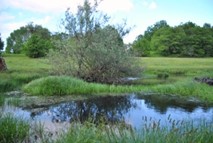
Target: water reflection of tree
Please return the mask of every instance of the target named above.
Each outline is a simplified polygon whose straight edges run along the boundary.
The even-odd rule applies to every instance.
[[[52,119],[54,120],[58,119],[56,120],[67,121],[65,120],[74,121],[76,120],[82,122],[89,119],[93,121],[94,122],[99,122],[100,120],[104,120],[108,122],[113,122],[120,121],[124,118],[124,114],[128,112],[131,107],[133,106],[130,97],[125,96],[113,97],[109,96],[107,97],[103,97],[85,100],[79,101],[73,101],[68,103],[64,103],[50,109],[51,115],[52,113]]]
[[[145,100],[145,104],[149,107],[147,108],[153,108],[158,112],[162,113],[163,114],[167,112],[168,108],[180,108],[184,110],[186,112],[192,112],[202,104],[198,103],[197,103],[193,101],[189,101],[182,98],[177,97],[173,96],[154,95],[151,95],[147,96],[141,96],[142,99]]]

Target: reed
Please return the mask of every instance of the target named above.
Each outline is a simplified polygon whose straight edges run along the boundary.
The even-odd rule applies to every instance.
[[[125,125],[118,123],[114,125],[110,125],[102,124],[96,125],[92,123],[88,122],[83,124],[79,123],[72,123],[70,128],[67,134],[65,134],[55,142],[60,143],[91,143],[96,142],[103,143],[107,142],[108,143],[157,143],[155,142],[161,143],[186,142],[184,143],[193,142],[197,142],[208,143],[213,140],[213,124],[211,123],[202,122],[198,125],[193,124],[192,122],[182,121],[176,121],[169,118],[169,126],[161,127],[160,122],[150,121],[145,123],[141,129],[137,130]]]
[[[30,126],[27,122],[22,119],[16,118],[9,114],[5,115],[1,115],[0,120],[0,143],[22,143],[29,135]]]

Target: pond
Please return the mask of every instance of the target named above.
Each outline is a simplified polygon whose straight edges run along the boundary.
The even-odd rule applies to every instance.
[[[4,109],[5,112],[11,112],[17,116],[27,119],[31,120],[36,121],[46,122],[47,121],[55,123],[63,123],[64,122],[69,123],[77,120],[78,121],[83,122],[89,119],[96,123],[102,120],[112,123],[117,122],[123,122],[135,128],[140,128],[144,123],[151,122],[160,122],[161,125],[169,126],[169,122],[173,120],[180,121],[193,121],[194,123],[198,123],[203,120],[207,122],[213,122],[213,106],[208,106],[194,99],[184,99],[174,96],[164,95],[166,96],[152,95],[138,95],[132,94],[127,96],[109,96],[101,97],[71,101],[64,101],[59,103],[41,107],[23,107],[5,106]]]

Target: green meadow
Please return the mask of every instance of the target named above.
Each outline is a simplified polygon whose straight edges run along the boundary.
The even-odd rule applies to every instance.
[[[133,81],[129,81],[121,85],[110,85],[94,83],[89,83],[72,77],[64,76],[56,76],[52,75],[50,65],[48,64],[48,60],[44,58],[36,59],[29,58],[23,55],[5,55],[4,57],[9,70],[5,72],[0,73],[0,92],[5,92],[17,90],[21,90],[31,95],[53,96],[54,95],[90,95],[119,94],[123,94],[136,92],[145,93],[152,93],[169,94],[186,97],[190,97],[192,96],[205,101],[212,102],[213,100],[212,95],[213,91],[212,87],[204,83],[201,83],[194,80],[195,77],[213,77],[213,58],[175,58],[155,57],[137,58],[134,60],[139,60],[141,67],[143,67],[143,71],[138,79]]]
[[[133,81],[129,81],[121,85],[111,85],[95,83],[89,83],[82,80],[67,76],[57,76],[53,75],[47,59],[43,58],[37,59],[32,59],[22,55],[4,55],[8,70],[0,73],[0,94],[4,95],[5,92],[14,91],[21,91],[26,93],[30,96],[32,95],[45,97],[48,96],[64,96],[69,95],[69,97],[74,98],[84,96],[89,97],[109,95],[118,95],[132,93],[138,93],[147,94],[158,93],[159,95],[176,95],[185,98],[194,97],[203,101],[213,103],[213,88],[207,84],[198,82],[193,79],[196,77],[213,77],[213,58],[166,58],[162,57],[142,58],[137,58],[134,60],[139,60],[141,67],[143,67],[143,71],[138,79]],[[150,143],[158,141],[159,143],[182,142],[211,142],[213,138],[212,133],[212,124],[201,120],[199,126],[194,126],[193,122],[171,120],[170,124],[172,128],[166,127],[161,127],[159,123],[153,122],[145,124],[139,131],[122,123],[117,123],[113,125],[106,123],[95,124],[89,121],[82,124],[78,122],[71,123],[69,128],[66,133],[59,133],[60,137],[52,138],[42,125],[38,124],[32,125],[28,121],[14,117],[9,114],[4,116],[0,111],[0,142],[26,142],[30,141],[45,142],[69,143],[84,142],[90,143],[94,142],[139,143],[139,142]],[[0,95],[0,107],[4,104],[5,97]],[[16,98],[19,103],[18,96],[17,98]]]

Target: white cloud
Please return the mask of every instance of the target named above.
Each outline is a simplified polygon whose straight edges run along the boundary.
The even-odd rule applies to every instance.
[[[1,12],[0,15],[0,22],[11,20],[15,18],[16,17],[6,12]]]
[[[64,15],[65,10],[69,7],[73,13],[74,12],[76,11],[79,4],[82,5],[84,1],[85,0],[0,0],[1,1],[0,8],[2,11],[0,14],[0,24],[1,22],[0,30],[1,36],[4,41],[6,40],[10,33],[19,28],[22,26],[24,26],[30,22],[33,22],[47,28],[51,31],[56,31],[61,28],[57,27],[59,23],[57,18]],[[98,10],[100,10],[110,15],[114,14],[117,12],[128,12],[132,10],[134,6],[132,0],[121,0],[123,1],[115,0],[103,0],[100,4],[98,8]],[[95,0],[89,0],[92,4]],[[8,11],[6,10],[10,9],[13,11]],[[31,14],[31,17],[29,18],[29,14]],[[25,14],[26,11],[28,14]],[[40,16],[42,13],[42,17]]]
[[[152,9],[153,10],[157,8],[157,6],[156,2],[152,1],[149,5],[149,9]]]
[[[22,22],[11,22],[13,23],[9,22],[7,23],[2,23],[0,27],[1,36],[3,41],[4,41],[4,45],[6,46],[6,38],[9,37],[10,33],[14,31],[16,29],[20,28],[22,26],[26,25],[27,23],[26,24],[23,20]]]
[[[143,6],[149,8],[151,10],[153,10],[157,8],[157,3],[154,1],[147,0],[143,0],[142,3]]]
[[[120,1],[116,0],[104,0],[104,1],[100,3],[99,8],[99,10],[101,10],[105,12],[110,14],[120,11],[127,11],[127,12],[131,10],[131,8],[132,10],[134,6],[132,1],[130,0],[124,0]]]
[[[77,5],[82,4],[83,4],[84,0],[2,0],[2,2],[4,6],[0,6],[3,8],[4,7],[16,8],[18,9],[27,10],[32,12],[47,13],[54,13],[63,12],[69,7],[73,12],[77,10]],[[132,0],[124,0],[120,1],[116,0],[105,0],[100,3],[99,9],[105,12],[109,13],[113,13],[119,11],[128,11],[132,9],[133,7],[133,5]],[[89,0],[91,1],[92,4],[93,2],[93,0]]]
[[[32,12],[47,13],[56,13],[65,11],[68,7],[69,7],[74,10],[78,9],[77,8],[76,6],[80,4],[82,4],[83,0],[2,0],[4,5],[4,7],[16,8],[18,9],[27,10]],[[3,9],[3,6],[2,7]]]

